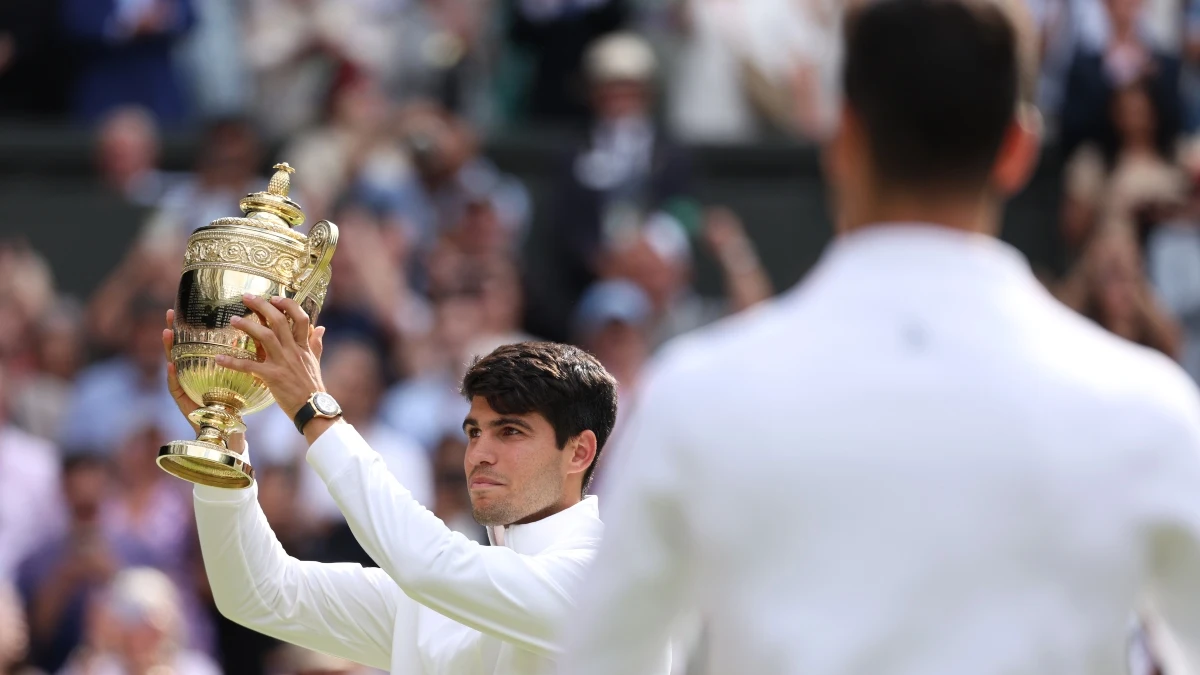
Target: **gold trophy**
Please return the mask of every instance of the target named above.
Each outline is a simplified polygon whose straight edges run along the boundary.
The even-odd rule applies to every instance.
[[[241,416],[264,409],[275,401],[269,390],[258,377],[217,366],[215,356],[222,355],[245,359],[258,359],[256,342],[247,334],[229,326],[230,319],[236,315],[261,322],[260,318],[246,307],[241,298],[248,293],[264,297],[282,296],[294,299],[315,322],[331,278],[331,261],[339,237],[336,225],[324,220],[312,226],[307,236],[291,229],[304,223],[305,216],[300,206],[288,197],[292,168],[285,163],[277,165],[266,192],[250,193],[239,202],[245,217],[220,218],[196,230],[188,239],[174,317],[174,344],[171,355],[182,388],[200,407],[187,417],[201,429],[197,439],[174,441],[160,448],[156,463],[166,472],[196,484],[237,489],[253,485],[254,470],[244,456],[228,448],[228,436],[246,430]]]

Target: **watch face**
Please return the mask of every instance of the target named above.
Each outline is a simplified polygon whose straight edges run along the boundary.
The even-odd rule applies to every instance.
[[[339,409],[338,405],[333,397],[326,393],[320,393],[313,397],[312,402],[318,413],[326,415],[336,415]]]

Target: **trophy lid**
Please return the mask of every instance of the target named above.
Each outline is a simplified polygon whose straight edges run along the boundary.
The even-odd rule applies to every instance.
[[[304,222],[305,216],[300,206],[288,197],[290,189],[290,176],[295,170],[285,162],[273,166],[276,172],[270,180],[267,191],[249,194],[240,201],[240,209],[251,218],[258,218],[274,216],[290,227],[296,227]]]

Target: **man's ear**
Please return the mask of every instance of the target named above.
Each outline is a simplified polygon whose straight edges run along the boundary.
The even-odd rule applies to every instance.
[[[992,172],[992,184],[1000,194],[1007,197],[1017,193],[1028,183],[1038,165],[1043,132],[1043,120],[1039,111],[1031,105],[1021,104],[1005,135]]]
[[[596,456],[598,447],[597,436],[590,430],[585,430],[570,440],[565,449],[569,455],[565,458],[569,474],[579,473],[581,476],[592,464]]]

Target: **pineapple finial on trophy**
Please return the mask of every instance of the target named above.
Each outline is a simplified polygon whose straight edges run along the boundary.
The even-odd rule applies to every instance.
[[[286,230],[301,225],[305,219],[305,215],[299,204],[290,198],[291,176],[296,170],[285,162],[274,165],[276,172],[270,180],[266,191],[253,193],[243,198],[240,203],[241,208],[248,217],[266,222],[271,226]]]
[[[268,193],[282,197],[288,197],[290,189],[290,174],[294,173],[295,169],[285,162],[272,166],[277,171],[270,180],[268,187]]]

